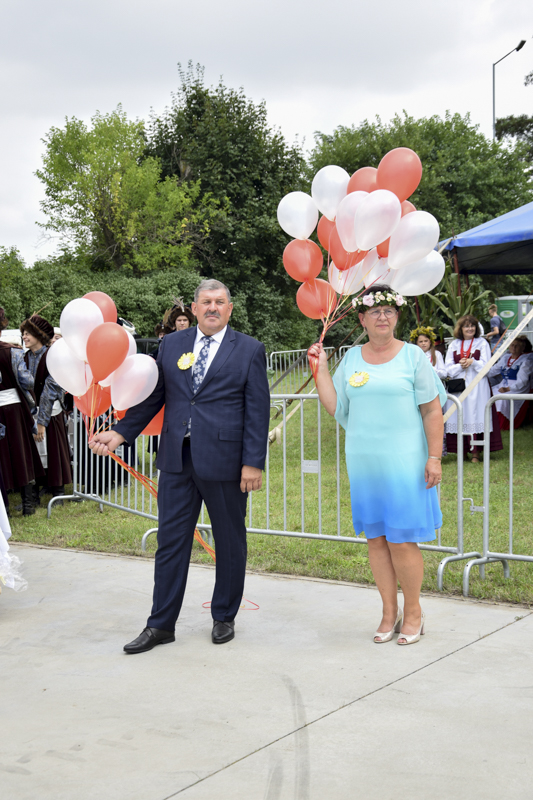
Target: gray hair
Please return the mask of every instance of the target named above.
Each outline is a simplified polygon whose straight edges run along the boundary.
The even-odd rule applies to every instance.
[[[202,291],[209,291],[224,290],[227,296],[228,303],[231,303],[231,295],[229,290],[227,286],[221,282],[217,280],[213,279],[203,280],[198,286],[195,291],[194,298],[194,302],[197,303],[199,296]]]

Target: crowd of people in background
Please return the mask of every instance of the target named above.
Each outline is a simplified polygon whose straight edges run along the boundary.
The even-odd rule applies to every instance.
[[[508,350],[473,387],[463,401],[463,433],[464,439],[463,454],[466,460],[469,453],[473,463],[478,463],[480,454],[475,440],[483,437],[485,421],[485,406],[492,395],[504,395],[492,405],[490,421],[490,452],[503,449],[501,430],[508,430],[512,403],[504,397],[506,393],[525,394],[533,392],[533,347],[527,336],[521,335],[512,342]],[[410,339],[423,350],[440,379],[444,381],[449,394],[460,395],[476,378],[478,374],[488,362],[502,339],[506,329],[497,313],[497,307],[492,305],[489,309],[491,331],[485,335],[477,318],[472,315],[466,315],[457,320],[454,330],[454,337],[447,347],[445,360],[436,347],[436,336],[433,328],[421,326],[412,331]],[[458,417],[454,413],[446,423],[443,454],[457,453]],[[529,406],[528,402],[514,401],[514,426],[519,427],[525,421]],[[449,400],[443,410],[445,414],[453,404]]]

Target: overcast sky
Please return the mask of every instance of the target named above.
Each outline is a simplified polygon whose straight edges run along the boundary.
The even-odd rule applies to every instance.
[[[108,113],[120,103],[131,118],[146,118],[151,108],[161,112],[179,83],[177,62],[203,64],[207,84],[216,84],[221,75],[227,87],[242,87],[254,101],[266,100],[270,123],[279,127],[290,142],[298,135],[311,148],[314,131],[332,132],[338,125],[352,125],[379,115],[385,121],[404,109],[414,117],[468,112],[484,134],[492,134],[492,65],[525,38],[527,45],[496,66],[496,115],[533,114],[533,86],[524,87],[524,76],[533,69],[533,0],[387,0],[372,2],[340,0],[270,0],[261,4],[245,0],[150,0],[0,0],[2,40],[0,71],[2,122],[0,129],[0,246],[17,247],[28,264],[54,251],[54,244],[39,242],[41,184],[33,174],[39,166],[43,148],[41,140],[51,126],[61,126],[67,115],[89,120],[96,110]]]

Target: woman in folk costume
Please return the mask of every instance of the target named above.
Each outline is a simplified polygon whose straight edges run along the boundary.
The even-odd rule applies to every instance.
[[[27,368],[21,347],[0,340],[0,423],[5,426],[5,436],[0,442],[0,467],[6,491],[21,491],[23,515],[33,514],[35,510],[32,501],[32,483],[45,475],[33,435],[34,422],[30,409],[36,405],[31,393],[34,385],[33,377]],[[4,310],[0,307],[0,332],[9,326]]]
[[[64,494],[64,485],[72,482],[70,456],[62,404],[64,392],[49,374],[46,363],[49,342],[54,334],[54,329],[48,321],[38,315],[34,315],[22,323],[20,327],[27,350],[25,357],[26,364],[34,378],[34,391],[38,407],[36,441],[42,446],[42,457],[46,465],[48,486],[54,497]]]
[[[468,387],[491,358],[490,347],[485,339],[479,336],[478,321],[473,315],[465,315],[457,321],[454,331],[454,339],[449,346],[445,363],[448,377],[455,381],[464,381],[464,386]],[[478,445],[473,445],[471,437],[483,438],[485,406],[491,395],[489,379],[485,376],[477,384],[463,402],[463,413],[464,457],[471,451],[473,464],[479,462]],[[445,427],[448,452],[457,453],[457,412],[448,419]],[[494,451],[503,449],[499,424],[495,410],[493,407],[490,425],[490,450]],[[449,393],[459,394],[464,390],[460,387],[453,388],[449,383]]]
[[[530,383],[533,372],[533,363],[528,352],[530,344],[526,336],[518,336],[510,345],[508,350],[490,370],[488,375],[492,385],[493,394],[501,397],[495,404],[497,409],[501,430],[509,430],[510,424],[510,401],[504,398],[507,393],[520,394],[527,394],[530,390]],[[520,427],[527,413],[528,402],[520,401],[514,401],[514,428]]]
[[[442,354],[435,349],[436,337],[433,327],[427,326],[419,326],[410,332],[410,342],[419,346],[423,351],[441,380],[444,380],[447,376],[447,374]]]

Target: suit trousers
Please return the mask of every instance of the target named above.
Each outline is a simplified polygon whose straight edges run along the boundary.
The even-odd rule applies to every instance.
[[[181,473],[172,473],[161,471],[158,489],[158,547],[155,558],[154,590],[152,610],[146,626],[173,631],[180,612],[185,591],[195,527],[197,523],[203,499],[210,517],[216,552],[216,577],[210,612],[214,620],[229,621],[234,619],[240,606],[244,588],[247,549],[245,521],[247,494],[240,491],[240,481],[205,481],[198,476],[192,462],[190,446],[186,443],[183,447],[183,468]]]

